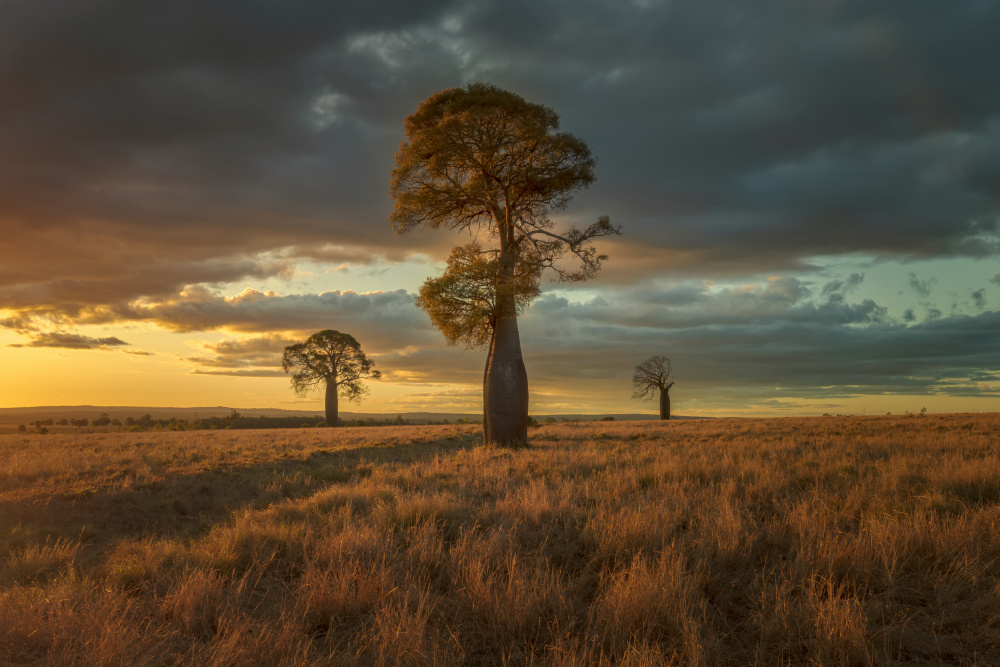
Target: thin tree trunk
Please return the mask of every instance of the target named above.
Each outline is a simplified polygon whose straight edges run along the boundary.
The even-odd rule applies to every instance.
[[[528,408],[528,383],[520,345],[516,314],[509,314],[498,319],[488,356],[484,379],[484,442],[508,446],[524,446],[527,442]]]
[[[669,389],[662,389],[660,392],[660,420],[670,420],[670,404]]]
[[[328,380],[326,384],[325,403],[326,423],[328,427],[337,427],[339,424],[338,409],[338,395],[336,382],[332,380]]]

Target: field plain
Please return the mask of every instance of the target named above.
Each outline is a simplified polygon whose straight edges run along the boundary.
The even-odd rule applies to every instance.
[[[475,425],[245,431],[0,434],[0,663],[71,665],[452,665],[791,665],[1000,665],[1000,414],[838,417],[547,424],[531,431],[531,448],[513,451],[483,447]]]

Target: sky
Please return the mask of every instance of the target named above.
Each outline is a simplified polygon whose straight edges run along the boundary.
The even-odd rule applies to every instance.
[[[596,181],[556,217],[563,228],[610,216],[624,236],[599,242],[610,258],[595,280],[573,285],[543,279],[543,293],[519,320],[533,414],[656,412],[656,405],[630,400],[632,370],[652,354],[671,357],[676,383],[671,393],[676,414],[712,416],[981,411],[1000,410],[1000,93],[992,63],[1000,21],[1000,2],[916,0],[611,1],[582,0],[272,1],[0,0],[0,406],[67,405],[223,406],[322,410],[322,396],[296,397],[279,365],[282,348],[327,327],[353,334],[384,375],[362,404],[342,408],[376,413],[480,411],[484,351],[449,347],[413,299],[423,280],[442,272],[449,249],[470,239],[444,230],[420,230],[398,237],[389,226],[389,179],[407,115],[436,91],[483,80],[555,109],[562,129],[586,141],[597,158]]]

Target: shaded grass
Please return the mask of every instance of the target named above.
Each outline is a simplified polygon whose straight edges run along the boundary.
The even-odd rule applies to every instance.
[[[472,426],[245,432],[202,432],[0,437],[0,662],[20,664],[322,664],[781,665],[1000,664],[1000,419],[995,415],[944,415],[913,418],[835,418],[552,424],[532,431],[533,447],[515,451],[484,448]]]

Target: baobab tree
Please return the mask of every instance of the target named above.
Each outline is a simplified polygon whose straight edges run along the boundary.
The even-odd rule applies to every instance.
[[[671,360],[665,356],[656,355],[636,366],[632,381],[632,398],[638,400],[650,400],[659,391],[659,407],[661,420],[670,420],[670,405],[669,390],[675,383],[670,380],[672,372]]]
[[[558,130],[558,115],[552,110],[492,85],[479,82],[442,91],[429,97],[404,122],[406,137],[397,154],[389,190],[396,204],[389,220],[397,234],[405,234],[419,227],[465,231],[475,234],[477,241],[454,249],[444,275],[426,281],[418,301],[451,344],[488,348],[484,380],[484,440],[489,443],[516,445],[526,442],[528,419],[528,386],[516,317],[539,293],[538,283],[544,270],[552,270],[558,280],[576,282],[594,277],[605,259],[590,242],[596,238],[621,233],[606,215],[582,230],[575,227],[557,233],[549,214],[566,209],[573,191],[587,187],[594,179],[595,160],[584,141]],[[559,262],[568,255],[576,259],[574,267]]]
[[[323,330],[312,335],[304,342],[285,347],[282,359],[282,367],[286,373],[294,370],[290,383],[297,395],[304,395],[313,389],[323,388],[325,395],[326,425],[335,428],[338,424],[339,395],[351,401],[358,401],[369,392],[364,380],[377,380],[381,378],[381,372],[373,369],[374,363],[367,358],[356,339],[351,335],[333,330]]]

